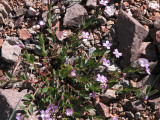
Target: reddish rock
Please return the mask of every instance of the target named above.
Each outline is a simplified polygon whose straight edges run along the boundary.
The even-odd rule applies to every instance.
[[[58,39],[58,40],[62,41],[71,35],[71,30],[67,30],[63,29],[60,28],[60,22],[58,21],[56,25],[51,29],[55,30],[53,29],[58,28],[56,31],[56,35]]]
[[[3,39],[0,39],[0,48],[1,48],[3,41]]]
[[[143,40],[147,37],[149,31],[144,28],[138,21],[129,15],[125,12],[121,10],[119,13],[118,20],[117,29],[118,35],[119,47],[119,51],[122,52],[123,58],[122,62],[121,60],[121,65],[122,67],[126,67],[130,65],[133,62],[139,58],[139,49],[141,45]]]
[[[148,61],[156,61],[158,59],[156,51],[155,45],[152,44],[154,43],[148,42],[142,42],[142,44],[139,50],[140,53],[142,57],[146,57],[146,58],[150,60]]]
[[[32,36],[28,31],[28,30],[24,28],[25,29],[22,29],[18,30],[18,34],[21,39],[24,40],[30,39]]]
[[[101,116],[105,117],[106,118],[110,117],[109,112],[109,108],[104,104],[100,102],[96,105],[96,107],[97,113]]]

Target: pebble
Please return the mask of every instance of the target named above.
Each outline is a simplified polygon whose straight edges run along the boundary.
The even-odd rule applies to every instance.
[[[28,13],[30,16],[35,16],[37,12],[36,11],[34,8],[30,7],[29,6]]]

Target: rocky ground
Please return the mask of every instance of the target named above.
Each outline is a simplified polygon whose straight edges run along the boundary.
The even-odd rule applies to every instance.
[[[151,73],[149,76],[144,69],[140,73],[128,74],[122,78],[118,84],[114,86],[113,90],[107,90],[106,93],[100,96],[100,102],[97,104],[98,114],[104,116],[109,119],[115,116],[123,120],[158,120],[160,117],[160,93],[150,97],[144,102],[135,99],[134,95],[129,95],[122,99],[118,96],[116,91],[119,87],[126,88],[131,83],[136,88],[141,88],[142,92],[144,91],[146,87],[150,84],[156,89],[160,90],[160,63],[159,59],[160,47],[160,9],[159,0],[125,0],[121,1],[117,0],[108,0],[108,4],[106,8],[102,5],[100,5],[98,0],[82,0],[74,2],[67,0],[54,0],[54,5],[52,9],[55,12],[52,18],[53,28],[57,27],[56,36],[59,41],[60,42],[56,45],[60,47],[72,33],[70,32],[75,32],[81,25],[85,16],[91,16],[96,12],[97,8],[100,8],[102,14],[97,17],[98,23],[87,29],[89,33],[89,40],[83,40],[78,47],[83,49],[87,57],[91,56],[94,50],[102,47],[103,40],[108,40],[113,44],[111,50],[117,48],[124,55],[114,64],[109,66],[106,70],[111,72],[118,69],[119,71],[128,66],[136,66],[142,58],[147,58],[149,61]],[[5,73],[7,72],[16,77],[25,73],[30,77],[35,76],[30,73],[26,66],[24,59],[21,57],[25,49],[35,55],[36,62],[34,64],[38,65],[40,70],[43,66],[39,60],[41,54],[37,49],[36,45],[39,41],[37,36],[43,28],[39,24],[40,19],[47,23],[47,16],[48,12],[47,5],[48,0],[5,0],[1,0],[0,3],[0,58],[0,88],[1,95],[0,100],[0,120],[7,120],[9,115],[14,108],[19,99],[26,94],[25,89],[29,86],[23,82],[19,82],[5,81],[7,78]],[[39,116],[34,114],[34,116],[30,116],[29,120],[37,120]],[[74,57],[66,59],[66,62],[73,62]],[[94,109],[91,113],[95,114]],[[103,65],[101,69],[105,69]]]

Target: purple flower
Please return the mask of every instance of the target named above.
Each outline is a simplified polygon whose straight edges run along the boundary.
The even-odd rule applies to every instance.
[[[121,54],[123,53],[118,52],[118,49],[114,49],[113,55],[114,53],[117,59],[118,58],[123,55]]]
[[[24,120],[24,115],[19,116],[21,115],[17,115],[16,118],[18,120]]]
[[[95,92],[93,92],[92,95],[93,98],[96,98],[97,96]]]
[[[141,59],[139,60],[141,67],[149,67],[149,63],[148,59]]]
[[[82,32],[82,36],[84,39],[88,39],[89,37],[89,33],[84,31]]]
[[[40,20],[38,24],[41,26],[44,26],[46,23],[44,21]]]
[[[123,77],[127,76],[126,75],[126,73],[123,73]]]
[[[105,41],[107,42],[103,43],[103,47],[104,46],[108,49],[110,49],[110,46],[113,44],[108,42],[110,41]]]
[[[66,109],[66,115],[69,116],[73,115],[73,109],[71,108],[72,109],[68,109],[70,108]]]
[[[52,111],[53,113],[57,113],[58,111],[58,106],[53,106]]]
[[[102,84],[101,86],[102,90],[106,90],[107,86],[107,84]]]
[[[21,43],[17,45],[20,47],[21,49],[23,47]]]
[[[145,101],[148,100],[149,96],[146,96],[144,99]]]
[[[146,71],[150,76],[151,72],[150,74],[150,70],[147,66],[146,69]]]
[[[99,1],[99,4],[106,6],[109,2],[109,0],[103,0]]]
[[[115,116],[113,116],[112,120],[117,120],[119,119]]]
[[[109,66],[110,62],[110,60],[108,60],[105,58],[103,58],[103,65],[107,67]]]
[[[106,83],[107,82],[107,78],[105,76],[98,74],[97,75],[97,79],[96,80],[101,82],[102,83]]]
[[[76,71],[74,70],[71,71],[71,75],[72,77],[76,76],[76,72],[75,74]]]
[[[44,110],[39,111],[41,112],[41,116],[42,120],[46,120],[50,118],[50,115],[49,110],[44,111]]]

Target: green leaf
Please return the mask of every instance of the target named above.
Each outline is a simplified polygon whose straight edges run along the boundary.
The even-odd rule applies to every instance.
[[[149,85],[146,90],[146,95],[148,95],[148,94],[151,90],[151,85]]]
[[[36,48],[40,50],[41,50],[41,46],[37,45],[36,44]]]
[[[32,98],[31,94],[26,94],[24,97],[24,99],[32,99]]]
[[[14,120],[12,119],[16,111],[17,107],[19,104],[22,98],[20,98],[20,99],[16,105],[16,106],[13,111],[10,117],[9,116],[9,120]]]
[[[139,89],[135,91],[135,94],[138,99],[139,99],[141,95],[141,91]]]
[[[42,92],[45,93],[48,91],[48,87],[46,87],[42,89]]]
[[[155,90],[151,91],[148,95],[149,96],[151,96],[157,93],[159,90]]]
[[[25,73],[24,75],[24,79],[27,80],[28,80],[28,77]]]
[[[29,106],[29,113],[32,114],[33,114],[33,105],[31,103]]]

